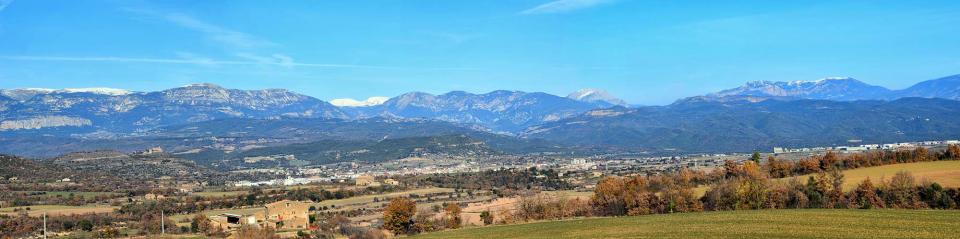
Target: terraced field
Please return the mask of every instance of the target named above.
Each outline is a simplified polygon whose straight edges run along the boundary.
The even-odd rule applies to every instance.
[[[960,211],[950,210],[827,210],[765,210],[689,213],[611,218],[595,218],[522,224],[470,228],[419,235],[413,238],[546,238],[550,239],[567,238],[956,238],[960,233]]]

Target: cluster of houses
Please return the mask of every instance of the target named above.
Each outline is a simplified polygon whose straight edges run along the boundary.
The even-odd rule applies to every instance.
[[[310,202],[284,200],[268,204],[256,210],[245,210],[249,213],[242,214],[228,213],[224,213],[210,217],[211,225],[215,228],[219,228],[227,231],[231,231],[247,225],[258,227],[272,227],[279,231],[288,230],[307,230],[309,226],[309,212]]]
[[[373,187],[385,185],[398,185],[401,183],[396,180],[388,178],[381,182],[376,180],[376,178],[370,175],[358,175],[355,180],[355,185],[365,187]]]
[[[825,147],[803,148],[792,148],[774,147],[772,152],[777,154],[782,153],[816,152],[828,151],[849,152],[876,150],[912,149],[920,146],[927,147],[956,144],[960,144],[960,140],[945,140],[943,141],[933,141],[911,142],[900,143],[880,144],[865,144],[857,146],[847,146]]]
[[[279,179],[253,182],[251,181],[239,181],[234,183],[234,187],[244,187],[265,186],[269,186],[274,185],[278,186],[283,185],[283,186],[304,185],[317,182],[329,182],[333,179],[328,178],[318,177],[288,177],[283,179]]]
[[[299,178],[290,177],[283,179],[279,179],[253,182],[249,181],[240,181],[233,183],[233,186],[238,187],[272,186],[281,186],[304,185],[312,183],[323,182],[345,182],[351,178],[340,179],[327,177],[312,176],[314,177],[297,177]],[[353,178],[357,186],[372,187],[386,185],[400,185],[399,181],[392,179],[385,179],[381,181],[376,180],[375,176],[363,174],[364,175],[353,175]]]
[[[163,154],[164,152],[163,148],[158,146],[141,151],[135,153],[135,154],[144,156],[151,155]]]

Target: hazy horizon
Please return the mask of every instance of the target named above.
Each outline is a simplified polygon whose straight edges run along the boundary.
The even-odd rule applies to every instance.
[[[0,73],[0,89],[35,87],[46,88],[110,87],[138,91],[155,91],[203,81],[237,89],[284,88],[324,100],[347,98],[361,100],[376,96],[390,97],[413,91],[441,94],[452,91],[483,93],[498,90],[541,92],[562,96],[583,88],[600,88],[632,104],[661,105],[682,98],[740,86],[747,81],[810,81],[833,76],[851,77],[873,85],[899,90],[917,82],[957,74],[960,67],[960,36],[955,31],[960,19],[953,16],[960,4],[948,0],[920,3],[891,1],[849,2],[673,2],[614,0],[530,0],[506,2],[393,1],[344,3],[328,2],[110,1],[40,1],[0,0]]]

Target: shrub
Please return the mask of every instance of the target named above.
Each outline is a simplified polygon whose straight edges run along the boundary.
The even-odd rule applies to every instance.
[[[870,179],[868,178],[859,184],[850,197],[851,199],[851,207],[863,209],[882,208],[884,207],[884,203],[882,199],[877,195],[877,190],[873,185]]]
[[[450,228],[455,229],[460,227],[462,223],[461,213],[461,209],[457,203],[451,203],[446,206],[445,211],[447,219],[447,227]]]
[[[484,210],[486,211],[481,212],[480,217],[484,225],[489,225],[493,223],[494,221],[494,215],[488,210]]]

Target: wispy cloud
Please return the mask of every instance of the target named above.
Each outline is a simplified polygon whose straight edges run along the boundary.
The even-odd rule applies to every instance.
[[[0,0],[0,11],[2,11],[14,1],[15,0]]]
[[[241,62],[219,61],[215,61],[207,59],[176,59],[154,58],[141,58],[119,57],[72,57],[50,56],[0,56],[0,59],[22,61],[51,61],[84,62],[116,62],[139,63],[149,63],[172,64],[196,64],[200,65],[207,64],[232,64],[239,63]]]
[[[262,56],[249,53],[239,53],[235,56],[242,58],[254,61],[254,62],[258,62],[262,64],[277,65],[287,67],[291,67],[295,65],[293,58],[283,54],[273,54],[269,56]]]
[[[205,34],[213,40],[236,47],[245,48],[250,48],[264,46],[271,46],[276,44],[269,41],[258,38],[246,33],[225,28],[205,22],[185,14],[174,13],[163,16],[166,20],[183,27],[201,32]]]
[[[135,8],[124,8],[125,11],[143,16],[160,19],[178,26],[198,32],[203,34],[211,40],[223,44],[230,47],[247,49],[252,48],[270,46],[278,45],[272,42],[252,35],[247,33],[231,29],[204,21],[189,15],[183,13],[173,12],[164,12]]]
[[[180,52],[176,53],[181,59],[154,59],[132,58],[117,58],[134,62],[146,62],[143,60],[159,60],[159,63],[176,63],[208,65],[260,65],[289,67],[300,66],[349,67],[360,67],[358,66],[329,64],[297,64],[293,58],[285,54],[277,53],[269,53],[271,48],[280,45],[268,40],[240,31],[214,24],[184,13],[173,11],[164,11],[142,8],[123,8],[121,10],[152,19],[158,19],[164,22],[200,33],[209,40],[219,44],[230,56],[239,57],[240,61],[228,61],[208,59],[187,53]],[[79,58],[87,60],[108,60],[95,57],[93,58]]]
[[[614,0],[555,0],[557,1],[548,2],[520,12],[520,14],[547,14],[562,13],[598,6],[604,4],[614,2]]]
[[[289,57],[280,54],[276,54],[270,57],[263,57],[252,55],[247,56],[253,58],[249,61],[216,60],[207,58],[197,57],[188,53],[177,54],[182,58],[148,58],[100,56],[88,57],[43,56],[0,56],[0,60],[27,61],[52,61],[75,62],[105,62],[128,63],[178,64],[203,65],[268,65],[288,67],[293,67],[344,68],[380,69],[389,70],[483,70],[478,68],[460,67],[415,67],[372,65],[348,64],[308,63],[293,62]]]
[[[197,55],[192,53],[186,52],[176,52],[175,54],[180,58],[187,61],[192,62],[199,65],[203,65],[212,66],[216,65],[216,61],[210,58],[205,57]]]

